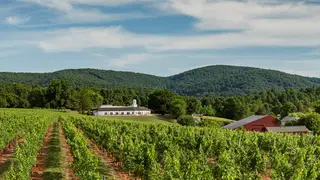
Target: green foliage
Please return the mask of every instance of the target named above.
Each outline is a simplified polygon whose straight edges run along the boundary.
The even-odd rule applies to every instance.
[[[210,105],[207,106],[204,106],[200,108],[200,114],[202,114],[208,116],[215,116],[216,114],[215,108],[214,110],[213,107]]]
[[[83,88],[75,94],[75,106],[78,107],[78,110],[83,113],[86,111],[92,111],[90,110],[94,107],[98,107],[102,104],[103,100],[103,97],[99,94],[89,89]]]
[[[316,101],[313,106],[315,112],[319,113],[320,115],[320,101]]]
[[[177,120],[177,123],[184,126],[195,126],[196,124],[195,118],[193,116],[189,115],[184,115],[180,116]]]
[[[4,108],[7,107],[7,102],[5,98],[4,97],[0,97],[0,108]]]
[[[77,129],[71,122],[67,121],[61,121],[63,122],[63,126],[67,138],[67,142],[70,146],[70,148],[74,158],[74,160],[71,166],[74,168],[76,176],[81,179],[86,179],[91,180],[102,179],[102,175],[100,173],[99,158],[89,149],[87,144],[87,140]]]
[[[281,112],[281,117],[283,117],[287,116],[291,113],[296,112],[297,110],[296,106],[292,103],[290,102],[286,102],[283,106]]]
[[[97,118],[91,118],[71,117],[67,120],[74,123],[77,127],[82,129],[87,136],[91,138],[98,144],[115,157],[119,162],[123,162],[124,169],[143,179],[157,180],[172,179],[259,179],[265,174],[269,176],[273,179],[319,179],[320,175],[319,154],[318,156],[319,136],[305,135],[298,136],[286,134],[260,133],[255,133],[243,131],[231,131],[219,128],[205,128],[189,127],[169,125],[158,125],[142,123],[115,121],[107,121]]]
[[[318,86],[320,83],[320,79],[315,78],[311,78],[288,74],[278,71],[247,67],[217,65],[215,66],[209,66],[189,71],[173,76],[169,77],[170,89],[178,93],[189,95],[205,95],[211,92],[218,94],[227,96],[234,95],[242,95],[274,89],[272,90],[283,90],[291,88],[297,89]]]
[[[186,115],[186,112],[187,104],[184,99],[180,97],[176,97],[171,103],[169,108],[169,112],[174,118],[178,118],[180,116]]]
[[[253,114],[250,109],[249,105],[245,103],[244,102],[243,98],[239,98],[229,97],[231,98],[227,98],[224,104],[223,117],[225,117],[229,119],[239,120],[245,117],[247,117]]]
[[[313,131],[314,134],[320,134],[320,114],[313,112],[312,113],[308,113],[304,115],[299,119],[297,124],[300,125],[305,125],[309,130]]]
[[[7,143],[15,138],[23,138],[23,141],[21,141],[14,153],[14,160],[10,167],[8,171],[4,172],[0,178],[5,180],[18,179],[29,179],[32,166],[35,163],[38,151],[41,147],[43,139],[50,123],[58,117],[56,115],[48,113],[44,113],[43,111],[13,110],[1,110],[0,115],[0,152]]]
[[[149,96],[148,107],[152,109],[155,113],[158,113],[163,115],[165,114],[169,114],[169,110],[173,100],[176,95],[171,91],[165,89],[163,90],[157,90],[150,94]]]
[[[199,113],[201,109],[201,101],[194,97],[188,97],[187,99],[186,97],[187,107],[187,114],[189,114],[190,115]]]
[[[115,88],[167,88],[180,94],[197,96],[206,95],[212,92],[217,94],[226,96],[235,95],[242,95],[255,93],[273,89],[276,90],[283,90],[291,88],[299,89],[317,86],[320,84],[320,80],[316,78],[311,78],[288,74],[282,72],[256,68],[231,66],[215,65],[192,70],[176,75],[168,77],[160,77],[138,73],[110,71],[91,69],[82,69],[64,70],[51,73],[6,73],[4,72],[0,74],[0,84],[10,83],[35,84],[45,87],[49,86],[50,82],[55,79],[66,80],[74,87],[90,87],[114,89]]]

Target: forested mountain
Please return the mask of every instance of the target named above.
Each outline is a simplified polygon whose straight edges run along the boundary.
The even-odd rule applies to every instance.
[[[254,92],[259,92],[267,90],[282,90],[291,88],[298,89],[320,85],[320,78],[312,78],[289,74],[278,71],[248,67],[230,66],[218,65],[216,66],[209,66],[192,70],[173,76],[169,77],[171,83],[169,87],[172,90],[182,94],[191,95],[204,94],[212,92],[216,92],[217,94],[228,95],[250,94]]]
[[[312,87],[320,85],[320,78],[312,78],[289,74],[278,71],[257,68],[233,66],[217,65],[195,69],[169,77],[161,77],[139,73],[101,70],[91,69],[77,69],[57,71],[52,73],[8,73],[6,72],[0,73],[0,84],[9,83],[36,84],[42,86],[48,86],[53,79],[64,79],[71,83],[74,87],[84,87],[115,88],[120,87],[167,88],[181,94],[190,95],[205,95],[210,93],[214,93],[222,95],[238,95],[264,91],[272,89],[277,90],[282,90],[292,88],[296,89]]]
[[[163,77],[159,77],[140,73],[126,72],[106,70],[90,69],[68,69],[49,73],[18,73],[4,72],[0,73],[0,83],[11,83],[32,84],[41,85],[39,86],[47,87],[53,79],[62,79],[66,80],[75,87],[93,87],[106,88],[129,87],[157,88],[165,88],[167,83],[167,79]]]

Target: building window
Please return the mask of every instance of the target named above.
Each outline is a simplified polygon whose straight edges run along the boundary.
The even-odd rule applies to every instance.
[[[138,112],[139,115],[141,115],[141,112]]]
[[[118,111],[117,113],[116,111],[116,115],[119,115]]]
[[[121,115],[124,115],[124,112],[121,112]]]
[[[104,115],[108,115],[107,111],[106,113],[105,111]]]
[[[127,115],[130,115],[130,112],[127,112]]]
[[[113,115],[113,112],[110,112],[110,115]]]

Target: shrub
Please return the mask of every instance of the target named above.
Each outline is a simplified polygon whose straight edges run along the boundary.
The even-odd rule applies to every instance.
[[[177,121],[178,124],[185,126],[195,126],[197,124],[196,121],[193,116],[187,115],[182,115],[184,116],[180,116]]]

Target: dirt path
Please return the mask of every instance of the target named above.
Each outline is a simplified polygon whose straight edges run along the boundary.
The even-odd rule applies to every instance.
[[[129,174],[125,172],[122,170],[121,169],[120,163],[115,161],[115,160],[111,155],[104,151],[100,148],[92,141],[88,139],[88,143],[91,147],[94,152],[103,160],[104,166],[107,168],[105,169],[109,169],[109,176],[113,178],[111,179],[118,180],[141,180],[137,178],[134,178]]]
[[[75,177],[74,170],[69,166],[71,165],[73,161],[73,157],[71,152],[70,149],[69,145],[67,144],[67,140],[64,134],[64,133],[61,122],[59,124],[59,135],[61,151],[62,152],[61,155],[64,160],[61,167],[62,167],[65,172],[64,178],[67,180],[77,180],[79,179]]]
[[[49,127],[44,139],[41,150],[38,153],[37,159],[37,163],[33,166],[31,175],[31,179],[34,180],[41,180],[45,169],[45,165],[46,155],[45,151],[48,146],[50,138],[52,135],[53,125],[52,123]]]
[[[14,139],[8,143],[8,144],[0,153],[0,176],[1,178],[2,174],[8,170],[13,162],[13,159],[15,151],[19,143],[23,143],[24,141],[24,139],[22,138],[16,138]]]

